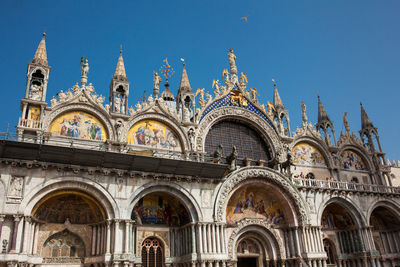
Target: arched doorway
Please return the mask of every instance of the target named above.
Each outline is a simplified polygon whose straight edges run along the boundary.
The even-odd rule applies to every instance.
[[[372,229],[373,238],[375,247],[379,252],[381,256],[385,256],[380,260],[390,265],[391,264],[395,263],[395,265],[400,264],[400,249],[399,245],[400,235],[400,219],[394,211],[387,207],[382,206],[378,206],[372,211],[370,218],[370,224],[373,228]]]
[[[66,266],[80,264],[86,255],[100,255],[105,253],[105,246],[91,246],[104,237],[105,233],[105,222],[106,216],[104,208],[95,198],[84,192],[76,190],[68,190],[66,189],[53,192],[43,197],[34,207],[32,211],[32,220],[38,229],[34,239],[36,250],[32,252],[41,256],[44,263],[60,263],[60,261]],[[49,233],[56,233],[50,235]]]
[[[344,258],[343,264],[355,264],[356,261],[363,265],[362,260],[358,255],[365,250],[364,241],[361,233],[361,229],[354,217],[345,206],[338,202],[332,202],[326,206],[322,214],[321,221],[322,231],[325,237],[323,244],[328,257],[327,262],[331,266],[339,266],[337,258]],[[336,251],[335,247],[339,248]]]
[[[164,250],[161,241],[156,238],[152,237],[144,240],[142,244],[141,254],[142,260],[142,267],[161,267],[163,266],[164,258]]]
[[[256,267],[263,266],[263,262],[265,261],[265,256],[262,249],[262,246],[258,240],[254,237],[250,236],[247,236],[242,238],[238,241],[236,249],[237,257],[238,260],[237,267]]]

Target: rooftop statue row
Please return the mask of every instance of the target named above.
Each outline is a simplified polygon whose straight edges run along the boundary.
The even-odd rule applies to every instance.
[[[345,133],[340,133],[340,139],[336,141],[333,123],[330,119],[319,97],[318,98],[318,120],[315,128],[309,123],[304,102],[302,104],[302,127],[291,133],[289,113],[281,100],[275,80],[273,80],[273,86],[274,92],[272,101],[265,104],[261,103],[257,97],[259,94],[257,88],[247,88],[248,78],[243,72],[239,74],[236,62],[237,58],[232,48],[227,53],[229,68],[222,71],[223,84],[217,79],[212,80],[211,89],[213,93],[207,92],[204,88],[192,89],[189,80],[184,59],[182,59],[183,67],[179,88],[176,97],[169,89],[169,80],[175,72],[168,62],[167,58],[163,60],[163,65],[159,72],[153,71],[153,94],[141,100],[133,106],[128,106],[129,86],[130,84],[127,77],[121,48],[116,68],[110,87],[109,102],[105,104],[105,97],[96,93],[92,83],[88,83],[89,75],[89,59],[84,57],[80,58],[81,68],[81,84],[76,83],[72,88],[65,91],[62,90],[50,100],[50,108],[45,101],[46,95],[46,89],[50,68],[47,62],[46,44],[44,35],[33,60],[28,65],[28,73],[27,90],[24,99],[29,100],[27,111],[34,104],[42,107],[41,112],[31,113],[29,118],[28,112],[22,116],[24,120],[33,118],[31,114],[35,115],[34,119],[41,122],[51,112],[71,104],[84,103],[94,105],[97,109],[115,120],[127,121],[131,118],[148,111],[155,112],[162,112],[182,125],[191,126],[197,125],[214,110],[225,107],[234,107],[252,112],[270,125],[280,137],[297,137],[309,133],[324,140],[330,146],[337,146],[344,142],[352,142],[358,144],[366,144],[365,140],[359,140],[350,130],[346,114],[343,119],[345,127]],[[377,134],[376,128],[372,124],[362,106],[362,128],[360,132],[361,138],[367,138],[371,134]],[[160,93],[162,83],[164,79],[164,90]],[[379,143],[374,149],[381,151]],[[40,123],[34,125],[40,127]]]

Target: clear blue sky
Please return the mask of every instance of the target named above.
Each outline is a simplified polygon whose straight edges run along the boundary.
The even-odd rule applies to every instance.
[[[13,131],[20,114],[20,98],[24,96],[27,63],[32,59],[45,26],[48,60],[52,68],[48,88],[47,101],[60,90],[67,90],[80,79],[80,56],[88,57],[90,66],[89,81],[94,84],[96,91],[108,97],[110,80],[114,72],[121,43],[123,47],[126,71],[131,84],[129,105],[134,105],[145,90],[150,91],[152,87],[152,72],[160,68],[163,58],[167,57],[176,71],[171,80],[171,89],[175,94],[182,68],[179,58],[185,58],[190,81],[193,88],[203,87],[211,91],[212,79],[220,79],[223,68],[228,68],[227,53],[229,48],[234,48],[237,59],[238,70],[247,74],[250,87],[256,87],[261,94],[261,102],[272,101],[273,88],[271,78],[276,78],[281,97],[289,112],[293,131],[301,124],[301,100],[306,102],[309,120],[315,123],[317,116],[317,91],[330,117],[334,122],[337,135],[344,129],[342,121],[343,112],[347,111],[351,129],[357,133],[360,129],[360,101],[362,101],[369,116],[379,131],[382,145],[389,158],[400,159],[399,87],[400,67],[400,0],[380,1],[373,0],[351,1],[340,0],[292,1],[236,1],[38,1],[4,0],[0,12],[0,24],[3,32],[0,44],[2,95],[0,130],[5,132],[8,122]],[[250,14],[247,23],[240,21],[240,17]]]

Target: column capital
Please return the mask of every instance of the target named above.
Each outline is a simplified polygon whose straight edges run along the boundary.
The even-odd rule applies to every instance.
[[[15,214],[13,215],[14,219],[15,222],[20,221],[23,216],[20,214]]]

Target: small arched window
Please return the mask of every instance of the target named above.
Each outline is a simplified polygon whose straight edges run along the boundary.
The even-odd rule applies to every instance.
[[[142,249],[142,266],[145,267],[162,267],[163,265],[163,250],[161,244],[161,243],[158,239],[154,238],[149,238],[144,241],[143,240]]]

